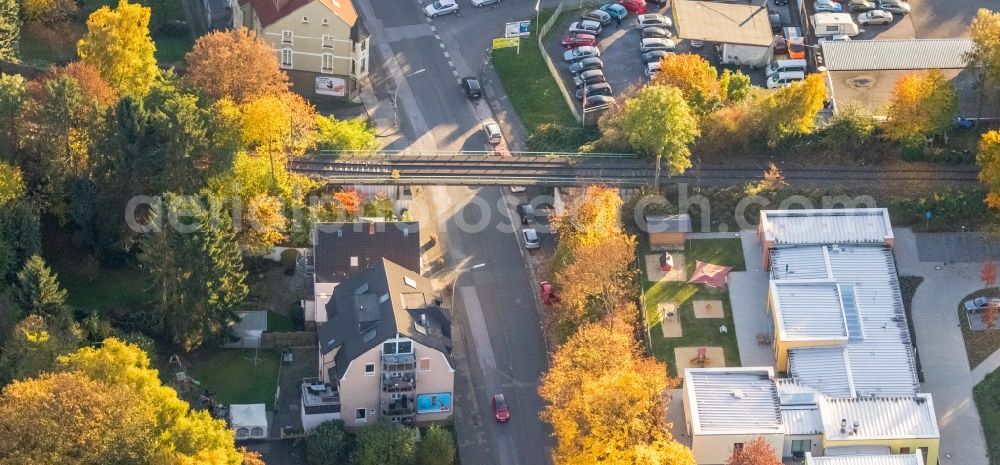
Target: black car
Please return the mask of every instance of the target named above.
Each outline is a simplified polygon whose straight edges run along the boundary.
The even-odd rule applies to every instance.
[[[471,77],[466,77],[462,79],[462,87],[466,95],[470,99],[478,99],[482,97],[482,88],[477,78]]]
[[[662,50],[653,50],[642,54],[642,58],[644,63],[656,62],[661,61],[665,57],[673,54],[673,52],[666,51]]]
[[[616,102],[613,96],[601,95],[590,96],[588,95],[586,100],[583,105],[586,108],[597,108],[609,106],[615,104]]]
[[[601,95],[606,96],[612,95],[612,89],[609,83],[604,82],[589,85],[582,89],[576,90],[576,96],[577,100],[582,101],[585,95],[589,98],[589,97]]]
[[[528,204],[519,204],[517,207],[517,211],[520,217],[521,223],[526,225],[535,222],[535,215],[534,210],[532,205]]]
[[[584,71],[596,69],[603,69],[603,61],[598,57],[592,57],[590,58],[586,58],[570,65],[569,68],[570,73],[576,75]]]

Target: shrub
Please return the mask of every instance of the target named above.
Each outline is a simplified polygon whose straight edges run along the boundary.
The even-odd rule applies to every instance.
[[[593,129],[549,123],[545,123],[538,126],[528,139],[527,144],[532,151],[545,152],[578,152],[581,146],[599,138],[599,133]]]

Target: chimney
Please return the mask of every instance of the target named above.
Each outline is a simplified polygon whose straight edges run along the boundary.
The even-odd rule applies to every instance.
[[[426,328],[428,326],[427,321],[427,317],[426,313],[422,313],[421,316],[421,325]]]
[[[847,432],[847,421],[846,419],[842,419],[841,422],[840,430],[841,434],[846,434]]]
[[[853,423],[853,429],[852,431],[854,435],[858,434],[860,423],[859,421],[855,420]]]
[[[374,235],[376,231],[375,223],[373,222],[369,222],[369,227],[368,231],[369,235]]]

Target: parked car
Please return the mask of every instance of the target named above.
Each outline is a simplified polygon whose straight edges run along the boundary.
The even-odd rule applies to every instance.
[[[528,189],[524,186],[510,186],[510,189],[512,193],[521,193],[526,191]]]
[[[669,39],[657,38],[645,38],[641,40],[640,47],[640,52],[643,53],[655,50],[670,51],[675,50],[676,46],[675,42]]]
[[[806,48],[804,42],[806,38],[800,37],[794,37],[787,39],[788,53],[790,59],[804,59],[806,56]]]
[[[960,118],[956,118],[954,126],[957,129],[972,129],[975,125],[975,120],[968,118],[958,117]]]
[[[977,313],[982,311],[991,306],[1000,306],[1000,298],[992,297],[994,298],[980,297],[979,297],[965,301],[963,305],[966,311],[970,313]]]
[[[657,38],[672,38],[672,33],[667,29],[655,27],[651,27],[641,30],[641,38],[648,38],[652,37]]]
[[[804,79],[804,72],[798,71],[791,71],[789,72],[781,72],[775,73],[768,77],[766,83],[766,88],[771,89],[787,86],[793,82]]]
[[[814,4],[814,9],[816,13],[838,13],[843,10],[843,6],[839,3],[835,2],[832,0],[816,0]]]
[[[621,4],[628,11],[637,14],[641,14],[645,13],[646,9],[645,0],[619,0],[619,4]]]
[[[893,15],[886,11],[878,9],[880,10],[873,10],[862,13],[857,16],[857,23],[860,25],[886,25],[893,22]]]
[[[492,398],[491,403],[495,418],[497,422],[505,423],[510,419],[510,412],[507,403],[503,394],[495,394]]]
[[[485,5],[494,4],[498,4],[500,0],[471,0],[471,4],[475,7],[480,7]]]
[[[788,52],[787,44],[787,40],[783,36],[779,35],[775,35],[773,40],[774,46],[773,50],[775,54],[784,54]]]
[[[458,5],[455,0],[437,0],[423,8],[425,15],[429,17],[435,17],[446,14],[455,13],[458,11]]]
[[[598,22],[603,25],[606,25],[612,21],[612,18],[610,14],[600,9],[596,9],[581,15],[581,20],[589,20],[593,21]]]
[[[647,2],[652,3],[653,3],[660,6],[664,6],[667,4],[667,0],[646,0]]]
[[[851,40],[851,37],[845,34],[839,34],[841,35],[836,35],[825,37],[821,37],[816,41],[820,44],[823,44],[825,42],[847,41]]]
[[[652,80],[660,70],[662,66],[662,61],[655,61],[653,62],[646,63],[644,72],[647,78]]]
[[[600,56],[600,50],[594,46],[582,46],[564,52],[564,61],[571,63],[587,58]]]
[[[774,5],[779,6],[783,6],[788,4],[789,2],[789,0],[773,0]]]
[[[535,222],[535,215],[532,204],[520,204],[517,206],[517,210],[520,220],[521,224],[526,225]]]
[[[668,28],[672,27],[672,22],[670,19],[663,15],[652,13],[654,14],[643,14],[638,16],[636,20],[635,27],[641,30],[650,27]]]
[[[585,96],[589,97],[593,96],[602,95],[609,96],[613,94],[610,84],[605,82],[603,83],[598,83],[585,86],[582,88],[577,90],[575,95],[578,101],[583,101]]]
[[[540,241],[536,230],[531,228],[527,228],[522,230],[522,234],[525,241],[525,248],[529,250],[534,250],[540,248]]]
[[[466,96],[470,99],[478,99],[482,97],[482,88],[477,78],[473,77],[466,77],[462,79],[462,87]]]
[[[620,4],[616,3],[608,3],[601,6],[600,10],[607,12],[612,18],[617,19],[623,19],[627,16],[628,12],[626,8]]]
[[[589,70],[598,70],[603,69],[603,61],[597,57],[588,57],[590,58],[585,58],[574,63],[569,66],[569,70],[571,74],[576,75]]]
[[[588,20],[582,20],[584,21],[573,22],[569,27],[569,33],[587,33],[597,35],[601,32],[603,26],[599,22]]]
[[[580,33],[573,33],[563,37],[561,44],[566,48],[575,48],[583,46],[594,46],[597,42],[596,36],[592,34]]]
[[[901,0],[879,0],[878,6],[880,10],[887,11],[891,13],[903,15],[910,13],[911,9],[910,5],[908,2]]]
[[[847,7],[849,12],[863,12],[873,10],[877,8],[877,3],[867,0],[848,0]]]
[[[675,53],[667,51],[661,50],[651,50],[653,51],[646,52],[642,54],[642,59],[644,63],[658,62],[667,56],[674,54]]]
[[[580,88],[585,85],[598,83],[602,82],[606,82],[606,78],[602,70],[590,70],[582,72],[578,75],[574,76],[574,83],[576,88]]]
[[[611,96],[601,95],[589,96],[583,101],[583,107],[588,108],[594,108],[607,106],[615,104],[616,100]]]
[[[489,143],[494,145],[499,144],[503,141],[502,134],[500,127],[495,121],[488,119],[483,121],[482,125],[484,133]]]

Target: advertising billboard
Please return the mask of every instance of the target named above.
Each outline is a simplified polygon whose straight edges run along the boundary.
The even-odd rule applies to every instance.
[[[452,393],[447,393],[417,394],[416,399],[417,414],[430,413],[450,412],[452,409]]]
[[[346,79],[328,76],[317,76],[315,79],[315,90],[316,94],[342,97],[346,96],[347,88]]]

